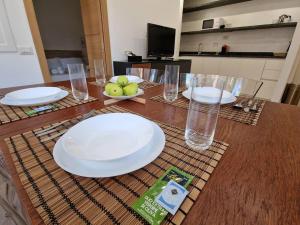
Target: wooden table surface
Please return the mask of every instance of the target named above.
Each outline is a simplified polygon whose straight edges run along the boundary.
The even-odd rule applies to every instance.
[[[212,225],[226,224],[231,225],[266,225],[300,225],[300,108],[293,106],[267,102],[256,127],[220,118],[218,124],[215,138],[228,143],[229,147],[210,178],[195,204],[184,221],[185,225],[199,224]],[[7,137],[43,126],[50,123],[67,119],[86,112],[104,107],[103,102],[102,89],[94,85],[89,85],[90,96],[98,97],[99,101],[69,108],[0,126],[0,148],[3,152],[10,172],[22,202],[33,224],[44,224],[33,207],[21,184],[3,139]],[[187,114],[187,110],[148,100],[145,105],[130,101],[119,102],[118,105],[156,120],[172,124],[184,128]],[[149,98],[162,92],[162,87],[159,86],[145,90],[145,98]],[[60,83],[45,84],[45,86],[63,85],[69,88],[69,82],[58,82]],[[0,94],[3,94],[14,89],[1,89]]]

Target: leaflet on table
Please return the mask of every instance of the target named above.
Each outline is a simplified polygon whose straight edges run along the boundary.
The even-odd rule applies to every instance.
[[[155,200],[162,192],[168,185],[169,182],[172,181],[176,182],[177,186],[175,188],[174,183],[170,183],[174,185],[170,188],[177,189],[178,194],[181,186],[184,189],[188,187],[188,186],[192,181],[194,177],[182,171],[175,167],[170,167],[165,173],[165,174],[160,177],[149,190],[148,190],[133,204],[132,208],[147,221],[152,225],[159,225],[164,219],[168,215],[168,211],[158,203]],[[170,211],[175,214],[180,205],[177,205],[174,203],[181,204],[184,198],[183,198],[181,202],[175,199],[180,195],[174,194],[174,202],[172,202],[174,206]],[[187,192],[181,192],[181,198],[186,196]]]

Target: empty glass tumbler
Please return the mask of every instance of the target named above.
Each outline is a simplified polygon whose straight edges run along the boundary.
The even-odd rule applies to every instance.
[[[187,145],[193,149],[198,150],[205,150],[209,148],[213,141],[214,135],[219,113],[221,100],[224,87],[226,80],[226,76],[212,75],[195,75],[192,79],[191,85],[188,90],[188,94],[190,99],[188,114],[187,118],[185,134],[185,138]]]
[[[72,89],[72,93],[75,99],[79,101],[86,100],[89,98],[88,90],[87,85],[85,72],[83,64],[68,64],[69,77],[70,79]]]
[[[106,76],[104,67],[104,63],[102,59],[95,59],[94,62],[94,71],[96,82],[98,85],[103,86],[105,85],[106,81]]]
[[[165,69],[164,80],[164,89],[163,96],[166,101],[172,102],[176,100],[178,96],[178,90],[179,76],[179,72],[180,66],[176,65],[166,65]]]

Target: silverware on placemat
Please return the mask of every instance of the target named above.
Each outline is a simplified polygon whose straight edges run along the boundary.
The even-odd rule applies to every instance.
[[[43,130],[39,131],[38,131],[35,133],[37,137],[39,137],[47,135],[58,131],[57,128],[58,128],[63,125],[70,120],[65,120],[61,122]],[[41,142],[45,142],[51,140],[60,136],[64,134],[68,129],[68,128],[61,130],[57,133],[50,136],[45,137],[40,140]],[[95,116],[96,114],[95,110],[91,110],[91,111],[83,115],[79,122],[89,118]]]
[[[259,102],[260,101],[256,100],[250,109],[252,111],[257,112],[258,110],[258,104]]]
[[[255,111],[255,113],[258,109],[258,100],[255,100],[255,98],[257,94],[261,88],[263,84],[263,82],[261,82],[260,86],[258,88],[255,92],[250,98],[244,99],[239,102],[238,103],[233,105],[233,107],[241,109],[245,110],[243,111],[246,112]]]

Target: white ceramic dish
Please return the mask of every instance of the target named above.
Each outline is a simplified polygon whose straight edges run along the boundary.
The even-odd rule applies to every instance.
[[[62,142],[62,145],[65,151],[72,156],[81,160],[97,160],[102,161],[118,159],[134,153],[148,144],[152,138],[153,134],[153,127],[151,121],[137,115],[128,113],[110,113],[106,114],[95,116],[78,123],[67,131]]]
[[[144,81],[144,80],[137,76],[130,75],[126,75],[127,78],[130,84],[130,82],[140,83]],[[110,80],[110,82],[115,83],[117,82],[118,76],[113,76]]]
[[[15,99],[5,97],[0,100],[0,103],[5,105],[16,106],[20,106],[24,107],[29,106],[33,106],[44,105],[52,103],[60,100],[64,98],[69,94],[68,91],[66,91],[62,90],[61,92],[54,96],[46,97],[37,99],[25,100],[13,100]]]
[[[151,122],[154,130],[153,138],[151,139],[150,143],[135,153],[123,158],[117,160],[105,161],[96,161],[80,160],[74,157],[63,150],[62,142],[64,138],[64,135],[57,141],[54,147],[53,154],[54,159],[57,164],[64,170],[73,174],[85,177],[92,177],[96,178],[103,177],[111,177],[129,173],[133,171],[137,170],[145,166],[155,160],[161,153],[165,145],[165,135],[161,128],[155,123]]]
[[[195,93],[195,94],[194,98],[198,101],[202,103],[208,104],[212,104],[217,103],[220,90],[216,88],[210,87],[198,87],[194,89]],[[229,92],[225,90],[224,89],[223,94],[221,101],[221,104],[227,104],[235,102],[238,99]],[[182,95],[188,99],[190,99],[191,93],[191,89],[189,89],[182,92]]]
[[[144,93],[144,91],[142,89],[138,88],[138,92],[134,95],[130,96],[111,96],[106,93],[106,91],[103,92],[103,95],[107,97],[120,100],[124,100],[139,96],[139,95],[143,95]]]
[[[62,89],[55,87],[37,87],[33,88],[28,88],[15,91],[11,92],[6,94],[5,97],[6,98],[10,100],[27,101],[33,101],[42,100],[46,98],[57,96],[62,90]]]

